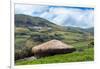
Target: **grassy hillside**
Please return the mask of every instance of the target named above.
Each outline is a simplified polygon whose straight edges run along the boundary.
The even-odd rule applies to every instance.
[[[55,55],[53,56],[45,57],[35,60],[18,60],[16,61],[16,65],[20,65],[33,64],[41,64],[54,63],[59,63],[70,62],[74,62],[87,61],[93,61],[94,59],[94,52],[93,48],[89,48],[91,49],[87,49],[82,52],[75,52],[68,54]]]
[[[93,41],[94,43],[93,38],[93,28],[85,29],[73,27],[65,27],[57,25],[45,19],[38,17],[34,17],[26,15],[21,14],[17,14],[16,16],[15,14],[15,58],[16,62],[14,63],[19,64],[32,64],[43,63],[47,63],[64,62],[85,61],[93,60]],[[23,61],[25,60],[19,60],[27,57],[29,57],[33,56],[32,51],[31,53],[32,47],[33,47],[39,44],[46,42],[50,40],[53,40],[51,39],[56,39],[61,41],[67,44],[74,46],[76,49],[76,51],[72,53],[68,54],[57,55],[43,58],[41,58],[37,60],[27,60]],[[89,54],[91,55],[88,55]],[[62,56],[64,57],[61,57]],[[72,56],[74,57],[71,57]],[[75,58],[76,57],[78,58]],[[84,58],[81,58],[82,57]],[[73,59],[74,58],[76,59]],[[62,60],[59,60],[60,59]]]
[[[63,28],[62,27],[51,22],[45,19],[38,17],[33,17],[28,15],[20,14],[16,14],[15,17],[15,26],[18,27],[22,27],[32,29],[32,27],[36,26],[40,27],[44,27],[42,28],[45,29],[48,27],[52,28],[54,30],[62,30]]]

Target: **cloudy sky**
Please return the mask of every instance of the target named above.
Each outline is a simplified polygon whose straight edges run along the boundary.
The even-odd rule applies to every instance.
[[[86,28],[93,27],[94,17],[94,9],[92,8],[73,7],[61,6],[54,6],[40,5],[27,5],[23,4],[25,5],[21,4],[16,4],[15,7],[15,14],[24,14],[33,16],[40,17],[44,18],[56,24],[64,26],[70,26],[79,27]]]

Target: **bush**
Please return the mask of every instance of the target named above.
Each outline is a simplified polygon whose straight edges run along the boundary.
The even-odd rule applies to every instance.
[[[23,49],[19,49],[17,50],[16,48],[15,53],[15,60],[21,59],[32,56],[33,55],[31,51],[31,48],[24,47]]]
[[[29,44],[30,43],[26,44],[28,40],[23,40],[19,39],[21,40],[17,39],[16,41],[15,48],[15,60],[22,59],[26,57],[29,57],[33,55],[31,51],[32,47],[31,43]],[[28,47],[28,45],[29,45],[29,46]]]
[[[93,48],[94,46],[94,41],[91,41],[88,45],[89,48]]]
[[[44,42],[54,39],[60,40],[65,39],[61,36],[63,35],[57,34],[50,35],[48,34],[42,33],[38,33],[36,34],[32,34],[31,37],[34,41],[38,41],[43,43]]]
[[[35,41],[43,42],[48,41],[48,35],[44,34],[39,34],[35,35],[32,35],[31,38]]]

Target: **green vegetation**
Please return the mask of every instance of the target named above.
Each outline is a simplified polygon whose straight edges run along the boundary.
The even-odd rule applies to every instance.
[[[45,57],[35,60],[18,60],[16,61],[16,65],[20,65],[33,64],[40,64],[53,63],[59,63],[70,62],[74,62],[87,61],[93,61],[94,59],[94,52],[93,48],[89,48],[91,49],[87,49],[82,52],[77,52],[66,54],[57,55]]]
[[[49,22],[49,21],[39,17],[34,17],[26,15],[21,14],[17,14],[16,16],[15,14],[15,62],[17,65],[24,64],[37,64],[52,63],[56,63],[61,62],[59,63],[65,62],[69,62],[86,61],[90,61],[94,59],[93,56],[94,51],[93,49],[94,45],[93,34],[93,28],[85,29],[83,29],[75,27],[63,27],[55,24],[51,22]],[[39,44],[46,42],[50,40],[53,40],[51,39],[56,39],[61,41],[67,44],[74,46],[76,49],[76,51],[72,53],[67,54],[57,55],[45,57],[35,60],[24,60],[24,57],[25,58],[30,57],[35,55],[31,53],[32,47],[33,47]],[[19,59],[23,59],[22,61]]]

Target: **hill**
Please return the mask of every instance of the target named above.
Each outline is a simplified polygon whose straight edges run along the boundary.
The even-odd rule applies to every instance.
[[[93,33],[93,28],[85,29],[74,27],[64,27],[51,22],[45,19],[39,17],[35,17],[27,15],[21,14],[16,14],[15,17],[15,60],[22,59],[26,57],[28,57],[33,56],[32,51],[32,47],[34,47],[35,46],[51,40],[56,39],[61,41],[67,44],[74,46],[77,50],[78,51],[82,50],[80,51],[82,51],[87,48],[89,48],[88,44],[92,43],[90,42],[93,41],[93,35],[90,33]]]
[[[56,25],[56,24],[49,21],[45,19],[39,17],[35,17],[27,15],[21,14],[16,14],[15,17],[15,26],[18,27],[30,28],[35,29],[37,28],[38,30],[38,28],[43,29],[43,28],[47,29],[51,29],[56,30],[54,29],[59,30],[64,31],[64,30],[68,32],[68,31],[71,32],[84,33],[89,33],[93,34],[94,32],[94,28],[93,27],[84,29],[82,28],[76,27],[66,26],[62,26]]]
[[[79,33],[83,33],[81,34],[90,33],[92,36],[94,33],[94,27],[86,28],[74,27],[68,26],[66,27],[65,25],[66,30],[70,32],[72,32],[76,33],[74,32]]]
[[[45,19],[38,17],[33,17],[28,15],[20,14],[16,14],[15,17],[15,26],[18,27],[22,27],[34,29],[39,29],[37,28],[43,29],[43,28],[57,30],[61,30],[62,29],[61,26],[55,24]]]

